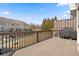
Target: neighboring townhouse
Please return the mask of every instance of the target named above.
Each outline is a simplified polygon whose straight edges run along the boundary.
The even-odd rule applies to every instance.
[[[75,23],[76,25],[76,20],[66,19],[62,19],[64,20],[54,20],[54,29],[55,29],[59,30],[64,28],[65,27],[72,28],[76,30],[76,26]]]
[[[29,29],[30,27],[28,24],[22,21],[10,19],[8,18],[0,17],[0,31],[7,31],[16,30],[20,30]]]

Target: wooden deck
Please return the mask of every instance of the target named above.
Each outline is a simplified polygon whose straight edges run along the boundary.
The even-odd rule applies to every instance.
[[[56,37],[54,38],[52,38],[39,43],[33,45],[17,51],[12,55],[15,56],[78,56],[79,54],[79,52],[77,50],[77,45],[76,41],[73,40],[63,39]]]

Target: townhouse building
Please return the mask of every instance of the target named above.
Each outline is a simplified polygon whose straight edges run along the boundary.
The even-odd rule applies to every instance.
[[[22,21],[12,19],[1,17],[0,18],[0,31],[9,31],[14,30],[14,31],[18,30],[21,31],[19,30],[29,29],[30,27],[28,24]]]

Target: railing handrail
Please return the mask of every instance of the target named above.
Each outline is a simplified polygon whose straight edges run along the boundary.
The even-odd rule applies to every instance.
[[[15,32],[0,32],[1,33],[25,33],[30,31],[14,31]],[[32,32],[45,32],[56,31],[60,31],[58,30],[50,30],[48,31],[31,31]]]

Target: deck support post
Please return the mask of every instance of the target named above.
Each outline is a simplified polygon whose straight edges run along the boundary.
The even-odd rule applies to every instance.
[[[52,37],[52,29],[51,31],[51,39]]]
[[[39,38],[38,31],[36,32],[37,36],[37,44],[39,42]]]

